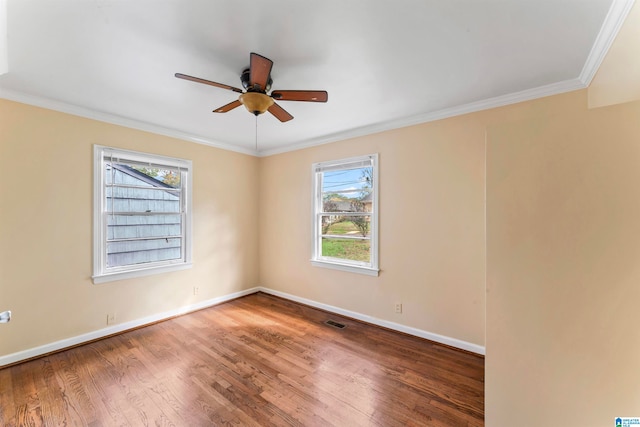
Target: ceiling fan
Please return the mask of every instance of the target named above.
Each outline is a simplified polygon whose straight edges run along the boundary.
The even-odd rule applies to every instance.
[[[273,62],[269,59],[256,53],[250,53],[250,66],[244,70],[240,77],[244,90],[231,86],[179,73],[175,73],[175,77],[234,91],[241,94],[238,99],[212,111],[218,113],[226,113],[241,105],[245,106],[247,110],[256,116],[268,111],[283,123],[293,119],[293,116],[277,104],[274,100],[289,101],[326,102],[329,94],[325,91],[313,90],[309,91],[293,90],[273,90],[270,95],[268,93],[272,86],[271,71]]]

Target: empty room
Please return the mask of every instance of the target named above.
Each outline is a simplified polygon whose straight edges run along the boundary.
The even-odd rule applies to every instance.
[[[640,285],[640,7],[631,0],[294,1],[96,0],[0,0],[0,329],[0,426],[437,426],[544,427],[553,425],[618,426],[640,424],[640,330],[637,316]]]

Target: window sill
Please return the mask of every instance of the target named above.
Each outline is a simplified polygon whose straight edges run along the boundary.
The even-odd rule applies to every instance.
[[[175,264],[157,267],[146,268],[117,272],[113,272],[92,276],[93,282],[95,284],[107,283],[108,282],[133,278],[164,273],[188,269],[192,267],[192,263],[183,263],[179,264]]]
[[[367,275],[376,277],[379,276],[379,269],[370,267],[351,265],[353,264],[346,264],[335,262],[320,260],[311,260],[311,264],[316,267],[319,267],[332,269],[354,273]]]

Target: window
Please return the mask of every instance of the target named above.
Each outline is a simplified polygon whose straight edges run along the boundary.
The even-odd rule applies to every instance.
[[[377,202],[378,190],[377,154],[360,157],[313,164],[313,183],[314,187],[313,214],[313,248],[312,261],[313,265],[378,276]]]
[[[191,165],[189,161],[95,145],[94,153],[94,283],[98,283],[187,268],[191,267]]]

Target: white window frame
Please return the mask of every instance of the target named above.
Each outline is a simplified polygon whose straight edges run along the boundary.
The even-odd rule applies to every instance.
[[[313,266],[322,267],[375,276],[379,276],[378,246],[378,207],[379,192],[378,153],[367,155],[337,160],[314,163],[312,167],[312,196],[312,255],[311,262]],[[321,217],[327,213],[323,212],[322,187],[322,178],[323,172],[344,169],[349,169],[359,165],[366,166],[368,162],[373,167],[372,206],[370,229],[370,262],[360,262],[322,256],[322,234]]]
[[[93,250],[93,283],[95,284],[191,268],[192,264],[192,216],[191,212],[192,186],[192,162],[187,160],[97,145],[94,145],[94,209]],[[107,240],[107,224],[104,173],[106,159],[113,161],[140,163],[155,167],[164,167],[177,168],[181,171],[182,213],[183,219],[182,246],[183,250],[181,259],[107,268],[107,256],[106,252]]]

